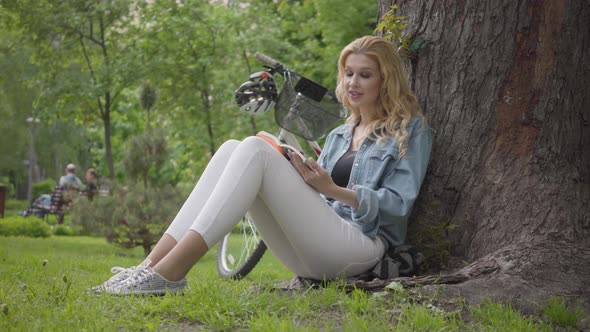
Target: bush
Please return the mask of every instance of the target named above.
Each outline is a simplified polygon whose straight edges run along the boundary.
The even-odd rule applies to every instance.
[[[113,212],[119,204],[120,198],[112,195],[107,196],[96,196],[93,200],[79,199],[73,207],[70,216],[71,224],[80,227],[80,234],[92,236],[106,236],[111,233],[116,223],[113,219]]]
[[[36,183],[35,182],[32,186],[32,200],[36,199],[39,195],[44,194],[50,194],[53,192],[56,185],[56,181],[50,178],[47,179]]]
[[[160,130],[149,132],[128,138],[125,146],[123,162],[128,175],[132,180],[143,183],[144,187],[150,187],[158,185],[163,185],[165,181],[161,173],[165,164],[169,159],[169,151],[167,147],[167,142],[165,134]]]
[[[53,233],[54,235],[67,236],[71,236],[76,235],[76,232],[72,227],[61,224],[60,225],[56,225],[53,229]]]
[[[51,230],[49,225],[42,220],[38,218],[34,217],[24,218],[26,217],[14,216],[16,217],[11,217],[0,219],[0,236],[18,236],[41,237],[49,237],[51,234]]]
[[[140,186],[134,186],[130,190],[116,192],[114,196],[103,197],[99,196],[91,201],[79,200],[74,208],[71,221],[73,225],[79,225],[84,233],[90,235],[104,235],[108,241],[126,248],[142,246],[146,254],[150,253],[151,248],[160,238],[177,212],[182,202],[182,196],[175,188],[165,186],[145,189]]]

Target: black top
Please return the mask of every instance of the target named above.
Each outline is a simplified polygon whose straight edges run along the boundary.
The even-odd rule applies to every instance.
[[[338,186],[346,188],[348,184],[351,172],[355,157],[356,157],[357,151],[348,150],[336,163],[333,168],[331,175],[334,182]]]

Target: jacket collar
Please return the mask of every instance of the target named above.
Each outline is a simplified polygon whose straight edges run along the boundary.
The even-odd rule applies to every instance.
[[[335,129],[335,134],[342,136],[345,140],[350,140],[352,137],[353,128],[355,128],[352,125],[344,124]]]
[[[334,129],[334,133],[337,135],[341,136],[344,140],[348,141],[352,141],[352,135],[354,127],[353,125],[345,124],[344,124]],[[387,149],[391,144],[395,144],[396,140],[395,138],[391,137],[377,143],[376,141],[377,148],[383,150],[383,149]],[[393,148],[397,148],[396,146]]]

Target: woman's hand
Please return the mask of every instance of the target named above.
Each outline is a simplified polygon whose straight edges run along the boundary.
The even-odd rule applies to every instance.
[[[314,159],[308,157],[307,161],[302,160],[300,156],[288,150],[288,155],[291,163],[303,178],[305,182],[321,193],[326,194],[336,185],[327,171],[320,166]]]
[[[303,178],[305,182],[319,192],[330,198],[340,201],[354,208],[358,208],[358,198],[355,191],[337,186],[328,172],[323,168],[312,158],[308,158],[306,162],[303,161],[300,156],[288,150],[288,155],[291,163]]]

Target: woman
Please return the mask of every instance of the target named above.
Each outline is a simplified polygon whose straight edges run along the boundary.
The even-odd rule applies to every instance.
[[[233,140],[224,143],[213,157],[190,195],[166,232],[146,259],[140,266],[123,270],[93,290],[113,294],[160,294],[181,292],[186,284],[185,276],[199,259],[226,234],[231,231],[242,216],[249,211],[262,237],[274,256],[298,276],[313,279],[329,279],[344,275],[355,276],[369,270],[381,259],[388,248],[402,244],[406,235],[407,220],[425,174],[431,147],[431,134],[420,111],[415,97],[411,92],[397,51],[389,41],[367,35],[354,41],[343,49],[339,58],[337,96],[352,113],[347,122],[330,133],[318,161],[310,160],[309,167],[293,153],[289,161],[276,152],[273,147],[260,138],[250,137],[241,142]]]
[[[98,179],[97,172],[95,168],[90,168],[86,171],[85,176],[85,180],[86,186],[85,190],[87,198],[91,201],[98,191]]]

